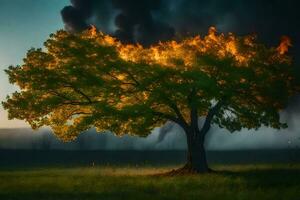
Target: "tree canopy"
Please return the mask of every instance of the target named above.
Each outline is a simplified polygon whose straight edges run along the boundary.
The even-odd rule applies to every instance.
[[[52,35],[44,44],[45,48],[41,49],[29,49],[23,64],[16,66],[10,66],[6,71],[12,84],[16,84],[21,89],[7,98],[3,105],[8,111],[10,119],[15,118],[25,120],[34,128],[38,128],[42,126],[50,126],[58,137],[64,140],[73,140],[80,132],[94,127],[99,131],[111,131],[118,135],[126,134],[134,134],[145,137],[155,127],[161,126],[167,121],[172,121],[183,126],[191,124],[201,116],[206,117],[206,122],[215,124],[232,132],[243,128],[256,129],[263,125],[279,129],[287,126],[280,121],[279,111],[285,108],[289,98],[297,92],[298,88],[295,84],[291,59],[287,54],[288,47],[292,44],[287,37],[283,37],[282,41],[278,47],[269,47],[256,41],[255,35],[237,36],[232,33],[220,34],[212,27],[209,31],[208,35],[202,38],[198,36],[176,41],[165,42],[145,48],[138,44],[132,45],[123,44],[114,38],[97,31],[94,27],[82,33],[74,34],[61,30]]]

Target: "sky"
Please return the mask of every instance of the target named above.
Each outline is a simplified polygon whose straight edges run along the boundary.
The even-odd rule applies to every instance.
[[[55,32],[55,31],[64,27],[60,14],[60,10],[66,5],[68,4],[68,0],[0,0],[0,101],[5,100],[6,96],[16,90],[16,88],[8,83],[7,76],[4,71],[9,65],[14,65],[22,63],[22,61],[28,49],[32,47],[42,47],[43,42],[46,40],[50,33]],[[29,125],[19,120],[7,120],[7,113],[0,105],[0,128],[6,128],[25,127]]]

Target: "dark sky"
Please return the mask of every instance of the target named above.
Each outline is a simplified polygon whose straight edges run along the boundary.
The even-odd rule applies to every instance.
[[[142,0],[71,0],[69,5],[62,9],[62,17],[68,30],[73,31],[79,31],[85,29],[91,24],[97,25],[98,28],[117,37],[123,41],[131,43],[138,42],[147,45],[160,41],[181,37],[187,35],[205,34],[209,26],[216,26],[221,32],[234,32],[238,34],[243,34],[256,33],[261,41],[273,45],[278,44],[279,40],[282,35],[287,35],[291,37],[294,44],[294,48],[299,49],[300,15],[299,8],[300,2],[297,0]]]

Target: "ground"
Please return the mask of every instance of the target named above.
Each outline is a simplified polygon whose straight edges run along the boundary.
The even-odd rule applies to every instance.
[[[64,199],[76,200],[95,199],[103,199],[107,200],[114,199],[168,199],[172,200],[181,199],[228,199],[232,200],[239,199],[243,200],[250,199],[264,199],[277,200],[282,199],[295,200],[300,198],[300,164],[280,164],[276,165],[272,164],[259,165],[221,165],[212,167],[219,172],[203,175],[179,176],[173,177],[157,176],[156,174],[168,171],[179,166],[165,167],[137,166],[100,166],[78,167],[64,167],[20,168],[0,168],[0,199],[6,200],[15,199],[29,200],[40,199],[53,199],[57,200]]]

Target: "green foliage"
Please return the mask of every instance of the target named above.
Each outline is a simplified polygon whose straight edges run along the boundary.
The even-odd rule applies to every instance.
[[[295,94],[297,90],[292,73],[289,56],[278,54],[275,48],[267,48],[263,45],[254,43],[245,45],[243,41],[250,38],[234,38],[233,34],[226,37],[224,35],[216,36],[213,31],[204,41],[195,38],[199,43],[204,45],[207,50],[203,51],[188,40],[178,44],[167,43],[161,53],[166,59],[154,61],[147,57],[147,51],[156,52],[162,50],[144,49],[138,46],[125,46],[105,35],[90,30],[79,34],[70,34],[63,30],[51,35],[45,43],[45,50],[39,49],[29,49],[23,64],[19,66],[10,66],[6,71],[12,84],[19,86],[20,90],[7,97],[3,105],[8,111],[10,120],[14,118],[25,120],[34,128],[38,128],[42,126],[50,126],[58,137],[64,140],[71,140],[77,137],[80,132],[95,127],[99,132],[108,130],[120,135],[127,133],[145,136],[155,127],[160,126],[169,120],[191,124],[191,110],[195,107],[198,116],[206,116],[217,102],[222,102],[222,105],[211,121],[231,131],[235,131],[244,128],[258,128],[263,125],[275,128],[281,128],[287,126],[280,122],[279,111],[287,105],[289,97]],[[132,57],[130,53],[124,54],[128,49],[136,54]],[[236,46],[232,47],[232,40]]]

